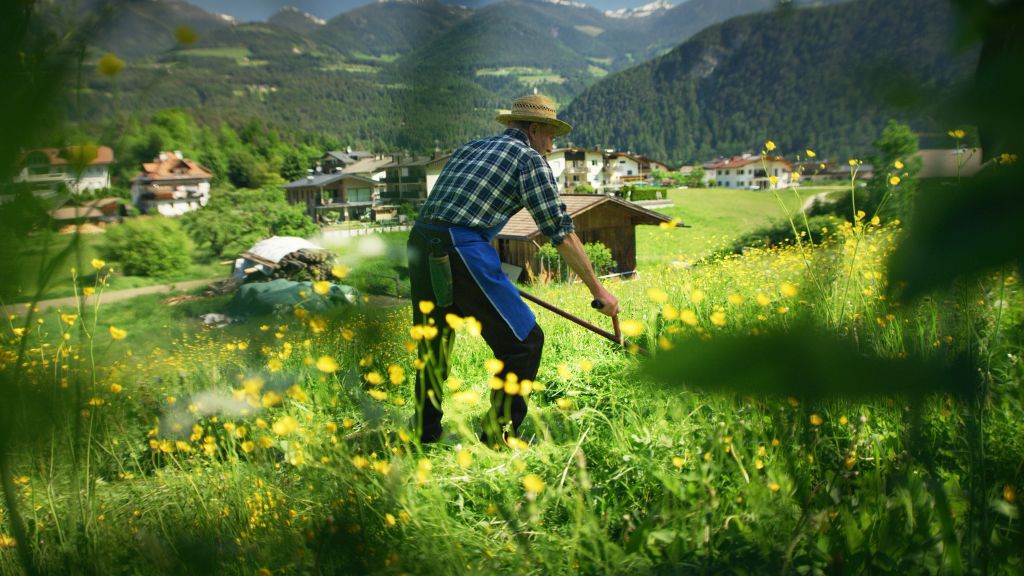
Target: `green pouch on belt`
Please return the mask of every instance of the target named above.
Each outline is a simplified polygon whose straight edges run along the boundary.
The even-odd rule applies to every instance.
[[[431,283],[436,300],[435,304],[440,307],[447,307],[452,305],[453,291],[453,282],[449,254],[442,248],[440,240],[436,239],[431,239],[431,251],[429,257],[429,268]]]

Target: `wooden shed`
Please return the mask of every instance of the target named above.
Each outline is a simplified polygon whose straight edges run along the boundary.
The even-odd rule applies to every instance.
[[[583,243],[600,242],[609,248],[617,264],[617,273],[630,273],[636,270],[636,241],[635,226],[640,224],[653,225],[671,222],[671,218],[620,198],[597,194],[562,194],[561,198],[574,222],[576,233]],[[526,209],[522,209],[511,218],[495,239],[493,243],[502,261],[535,273],[541,269],[537,250],[549,241],[541,232]]]

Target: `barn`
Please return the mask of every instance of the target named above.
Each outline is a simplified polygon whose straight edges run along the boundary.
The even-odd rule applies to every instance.
[[[636,242],[635,225],[655,225],[671,222],[671,218],[620,198],[597,194],[562,194],[561,198],[574,222],[576,232],[583,243],[600,242],[609,248],[618,266],[617,273],[628,274],[636,270]],[[536,273],[541,268],[538,256],[539,247],[548,242],[526,210],[522,209],[509,220],[493,242],[502,262]]]

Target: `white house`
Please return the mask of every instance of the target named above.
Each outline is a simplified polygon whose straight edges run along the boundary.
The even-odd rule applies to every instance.
[[[56,190],[58,186],[63,185],[73,194],[110,188],[111,184],[109,167],[113,160],[113,150],[106,146],[93,146],[88,145],[63,148],[45,148],[30,150],[23,156],[21,172],[14,178],[15,182],[26,183],[38,189]]]
[[[772,156],[767,157],[762,161],[761,155],[745,154],[704,164],[704,180],[706,184],[713,180],[717,187],[766,190],[772,187],[771,178],[775,176],[777,188],[788,188],[791,184],[792,164],[780,157]]]
[[[450,157],[450,153],[442,155],[436,151],[432,159],[426,163],[425,167],[426,183],[426,192],[428,196],[431,192],[438,179],[441,172],[446,165]]]
[[[171,217],[178,216],[205,206],[209,199],[211,174],[208,170],[193,160],[185,158],[179,150],[172,152],[162,152],[151,163],[143,163],[142,172],[132,179],[132,200],[142,212],[154,212]]]
[[[641,162],[638,158],[631,154],[623,152],[609,152],[604,155],[604,180],[606,186],[610,186],[619,187],[625,184],[642,180],[644,176],[641,169]]]
[[[553,150],[544,156],[552,170],[555,178],[562,193],[573,193],[578,186],[585,184],[590,186],[595,190],[599,190],[605,186],[604,171],[604,157],[602,151],[570,147]]]

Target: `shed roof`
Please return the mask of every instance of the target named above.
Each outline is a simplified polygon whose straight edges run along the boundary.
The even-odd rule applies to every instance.
[[[290,254],[299,250],[324,251],[322,247],[302,238],[287,236],[274,236],[255,243],[249,250],[241,253],[242,257],[271,267],[276,268],[281,259]]]
[[[79,146],[75,145],[64,148],[40,148],[27,151],[24,155],[23,160],[28,158],[32,153],[41,153],[46,157],[50,165],[64,165],[69,163],[69,159],[78,159],[90,166],[101,165],[110,165],[113,161],[113,152],[110,147],[90,145]]]
[[[639,224],[655,224],[672,221],[669,217],[616,197],[597,194],[562,194],[561,198],[570,216],[575,217],[604,204],[611,204],[617,209],[636,217]],[[512,216],[498,235],[498,239],[521,240],[530,240],[542,234],[528,211],[524,208]]]

